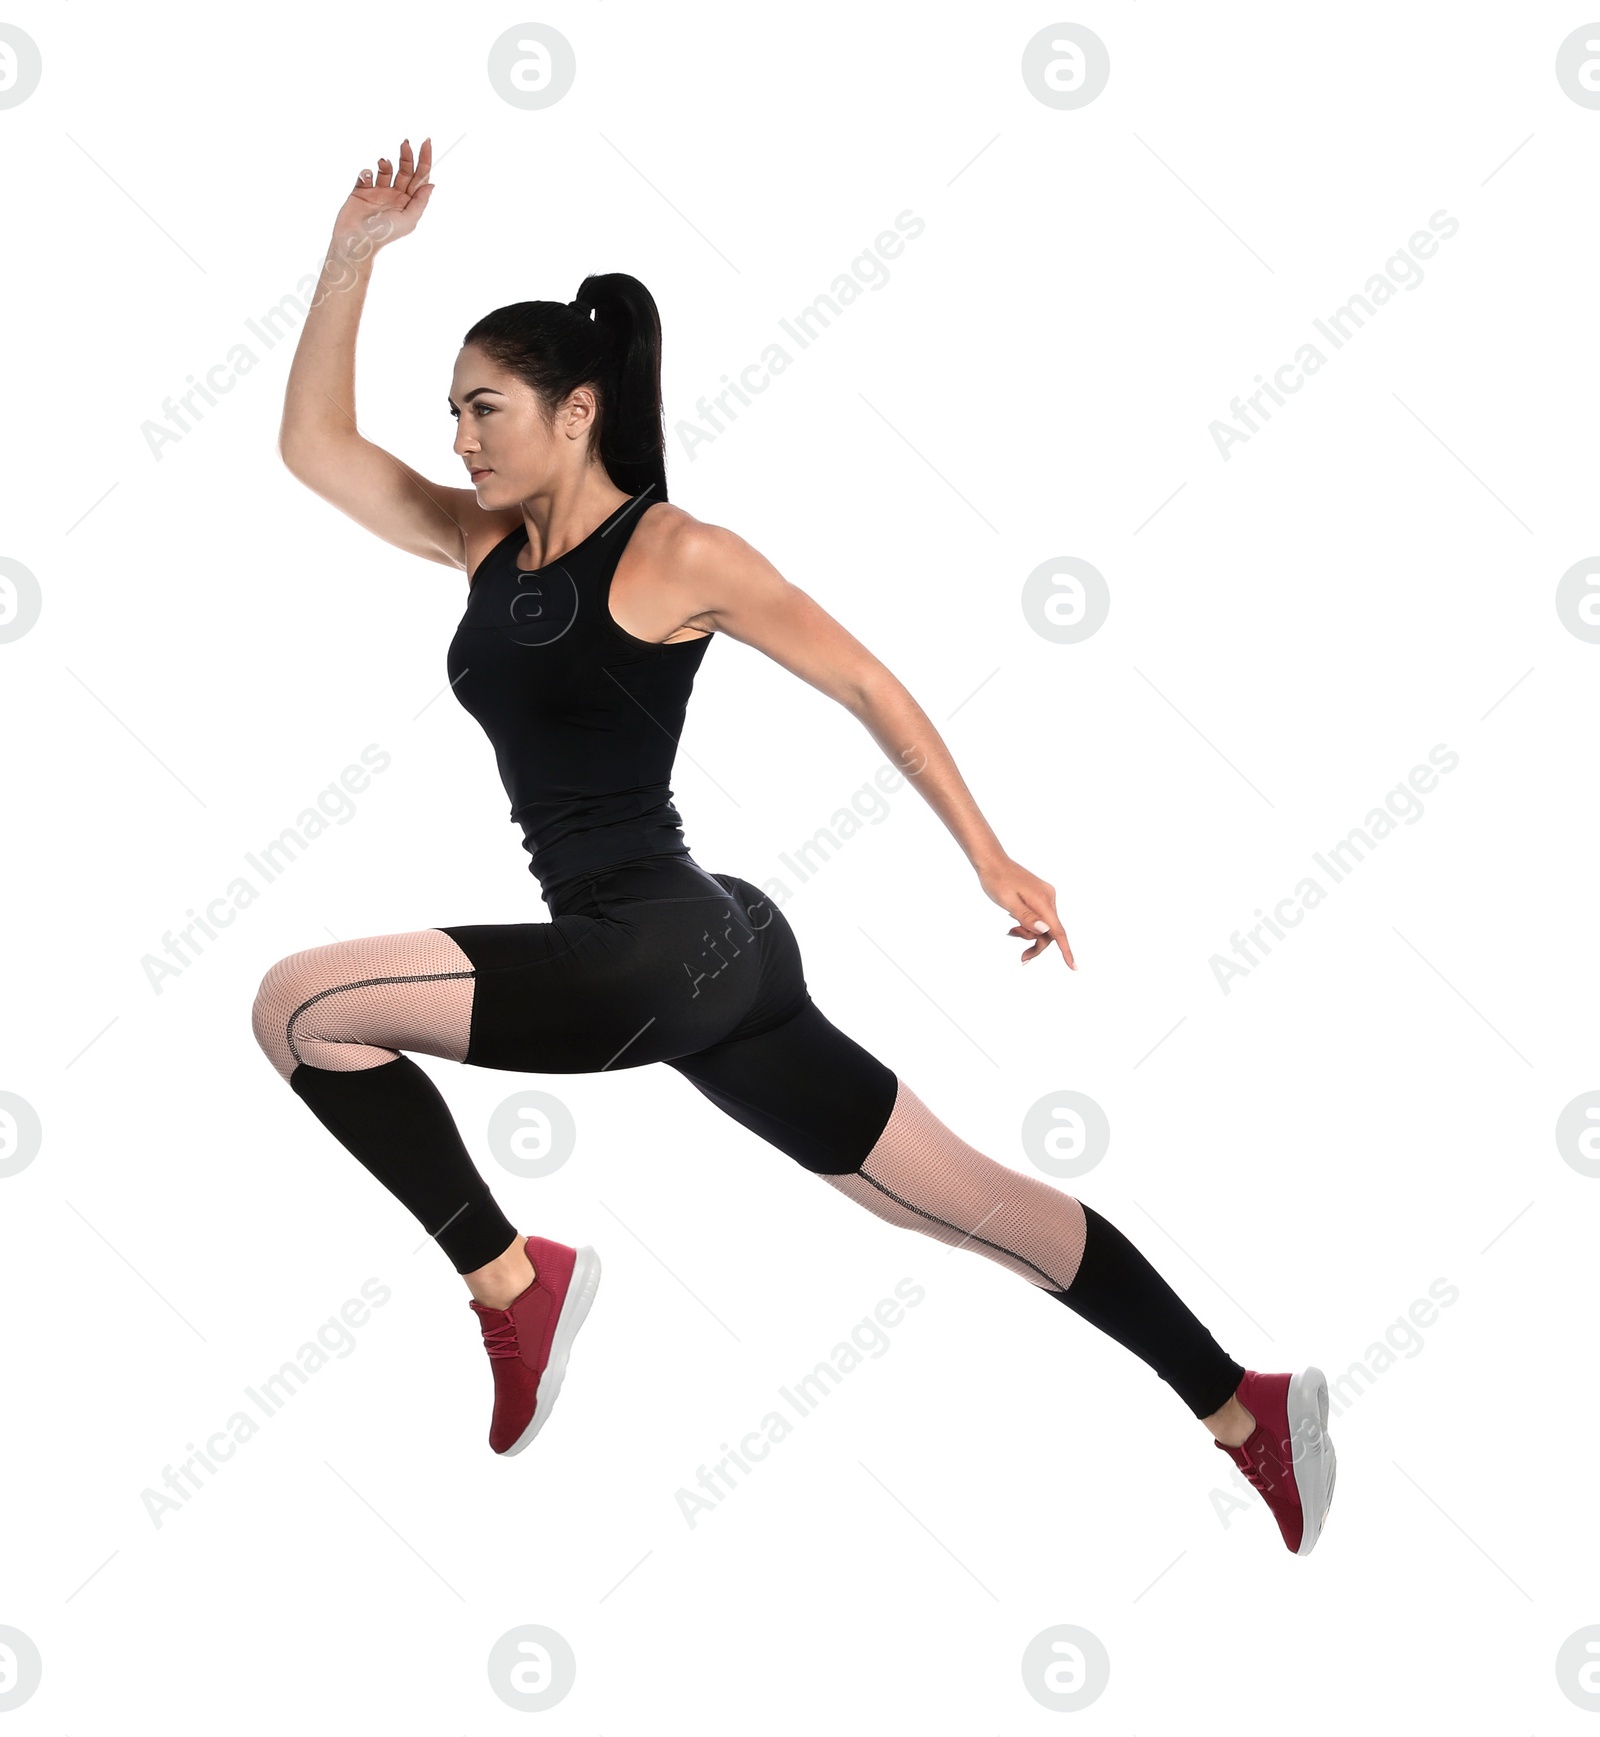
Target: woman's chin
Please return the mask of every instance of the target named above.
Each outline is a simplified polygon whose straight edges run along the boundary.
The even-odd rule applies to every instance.
[[[499,511],[519,507],[522,497],[498,471],[491,471],[480,478],[473,480],[478,506],[485,511]]]

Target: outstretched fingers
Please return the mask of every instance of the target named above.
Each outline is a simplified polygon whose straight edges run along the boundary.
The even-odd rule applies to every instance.
[[[362,190],[391,190],[402,195],[416,195],[428,182],[432,160],[431,137],[423,141],[419,152],[414,157],[409,139],[402,140],[397,165],[387,157],[379,157],[376,177],[370,169],[361,170],[355,182],[355,188]]]
[[[1021,954],[1021,959],[1025,964],[1054,941],[1060,948],[1064,959],[1069,968],[1075,969],[1075,961],[1067,936],[1053,900],[1040,900],[1042,908],[1037,910],[1023,903],[1020,910],[1011,912],[1019,925],[1007,931],[1009,935],[1030,940],[1033,944]]]
[[[431,138],[424,140],[414,159],[409,139],[402,141],[399,157],[399,168],[394,180],[396,190],[413,195],[417,194],[428,181],[432,161]]]

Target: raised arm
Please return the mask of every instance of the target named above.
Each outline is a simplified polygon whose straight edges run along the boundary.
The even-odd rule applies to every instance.
[[[753,647],[848,709],[912,782],[967,855],[986,894],[1010,913],[1017,925],[1007,932],[1033,943],[1020,955],[1025,963],[1055,940],[1070,968],[1076,965],[1055,905],[1055,888],[1010,858],[978,806],[939,733],[915,698],[882,662],[804,591],[790,582],[740,536],[724,528],[691,520],[681,524],[671,562],[675,598],[684,622],[715,629]]]
[[[424,140],[414,164],[408,140],[401,145],[398,174],[380,157],[377,178],[364,169],[336,218],[316,291],[288,375],[278,451],[292,475],[386,542],[427,559],[465,569],[465,526],[482,513],[472,488],[448,488],[430,481],[358,432],[354,389],[356,338],[374,260],[380,248],[412,232],[430,197],[431,142]]]

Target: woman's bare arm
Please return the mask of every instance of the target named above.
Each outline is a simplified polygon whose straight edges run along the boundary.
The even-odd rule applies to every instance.
[[[986,893],[1011,914],[1019,926],[1008,932],[1033,942],[1022,956],[1025,962],[1055,940],[1069,966],[1074,959],[1055,906],[1055,888],[1016,863],[1005,851],[964,780],[941,736],[916,699],[879,659],[803,590],[791,583],[737,533],[685,517],[676,530],[676,543],[667,566],[685,624],[716,629],[753,647],[848,709],[914,784],[969,858]]]
[[[316,293],[302,329],[288,377],[278,448],[290,472],[313,491],[389,543],[427,559],[461,568],[466,566],[464,526],[482,512],[472,488],[449,488],[432,482],[359,433],[355,410],[355,349],[360,319],[378,250],[413,230],[430,196],[431,143],[425,140],[413,165],[409,143],[402,143],[398,173],[391,180],[388,159],[380,159],[377,180],[364,170],[336,218]]]

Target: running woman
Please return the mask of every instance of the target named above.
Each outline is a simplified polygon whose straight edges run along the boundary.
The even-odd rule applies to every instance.
[[[796,937],[784,914],[747,879],[704,869],[689,853],[669,782],[693,681],[717,633],[750,645],[845,707],[910,777],[971,862],[982,892],[1009,914],[1026,963],[1052,947],[1075,969],[1052,886],[1007,855],[918,702],[871,652],[738,536],[667,501],[657,305],[640,281],[622,272],[586,276],[572,302],[530,300],[490,311],[464,335],[448,398],[470,487],[441,487],[360,435],[354,409],[355,339],[376,251],[414,229],[433,192],[427,141],[361,173],[333,225],[321,296],[307,314],[288,381],[279,450],[293,476],[388,543],[467,575],[465,609],[446,655],[451,691],[487,733],[550,920],[448,926],[313,946],[268,969],[253,1007],[253,1030],[268,1059],[329,1132],[415,1216],[467,1283],[493,1373],[492,1450],[515,1455],[545,1424],[600,1278],[596,1252],[516,1230],[481,1177],[438,1090],[406,1051],[517,1073],[588,1073],[666,1063],[728,1115],[879,1218],[984,1256],[1110,1335],[1162,1377],[1265,1498],[1289,1550],[1307,1555],[1321,1533],[1335,1478],[1323,1373],[1256,1373],[1235,1361],[1118,1228],[1070,1194],[986,1156],[941,1122],[904,1079],[829,1020],[809,994]]]

